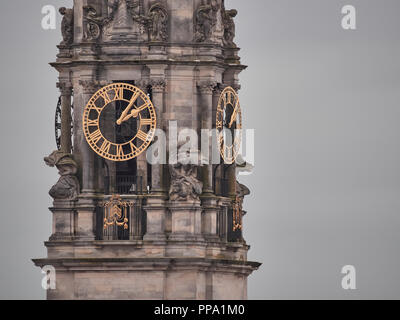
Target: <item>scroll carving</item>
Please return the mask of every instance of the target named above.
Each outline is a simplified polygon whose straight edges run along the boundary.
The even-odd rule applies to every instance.
[[[75,200],[79,193],[79,182],[76,176],[77,170],[77,164],[73,159],[71,154],[65,153],[61,151],[55,151],[48,156],[44,158],[45,163],[50,167],[54,167],[54,166],[58,169],[60,177],[57,183],[50,189],[49,193],[52,198],[56,200]]]
[[[83,16],[84,14],[83,23],[83,39],[86,40],[96,40],[100,37],[101,33],[102,23],[103,25],[104,19],[100,16],[98,15],[96,10],[93,7],[89,6],[84,6],[83,9]]]

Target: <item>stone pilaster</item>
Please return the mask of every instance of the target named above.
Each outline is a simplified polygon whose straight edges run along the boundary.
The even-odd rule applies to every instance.
[[[164,79],[153,79],[149,81],[152,88],[153,102],[156,112],[157,120],[157,124],[156,128],[162,131],[163,127],[162,120],[162,115],[164,103],[164,93],[166,84]],[[152,193],[157,194],[164,194],[166,193],[164,177],[163,176],[164,167],[163,164],[156,164],[152,166]]]
[[[202,209],[200,201],[170,201],[169,208],[171,212],[172,222],[172,231],[169,237],[169,240],[176,241],[203,241],[204,239],[202,232]]]
[[[77,205],[76,226],[76,236],[78,240],[84,241],[95,240],[95,232],[94,228],[96,204],[96,188],[98,188],[98,178],[99,172],[95,169],[99,167],[98,160],[95,154],[86,141],[85,140],[81,146],[82,158],[82,191]],[[85,104],[91,97],[103,84],[98,81],[92,80],[80,80],[79,83],[82,89],[82,98]]]
[[[72,120],[71,113],[71,104],[72,88],[72,84],[68,82],[59,82],[56,86],[60,89],[61,95],[61,151],[65,153],[71,153],[72,144],[71,139],[71,124]]]
[[[143,239],[146,241],[154,241],[161,242],[159,241],[165,242],[166,238],[166,210],[165,199],[159,196],[155,197],[150,195],[147,200],[147,204],[144,208],[147,214],[147,230],[145,235]]]
[[[74,230],[75,210],[74,212],[75,201],[65,200],[54,200],[54,207],[50,208],[50,210],[53,214],[52,227],[52,234],[49,240],[51,241],[68,240],[72,240],[74,236]]]
[[[148,169],[147,164],[146,151],[143,151],[137,158],[137,176],[140,176],[142,185],[137,187],[139,188],[138,189],[144,191],[142,192],[147,193],[148,179]],[[140,89],[146,94],[148,94],[148,81],[143,80],[136,83],[136,86]]]
[[[213,126],[213,92],[217,85],[217,83],[213,81],[200,81],[197,85],[200,96],[201,120],[201,129],[212,130]],[[212,140],[209,136],[209,147],[208,158],[209,164],[202,167],[203,193],[206,194],[213,194],[213,173],[211,161]]]
[[[95,163],[96,156],[94,152],[85,140],[81,145],[82,151],[82,193],[88,193],[90,194],[95,192],[97,179],[96,176]],[[90,80],[80,80],[79,83],[82,89],[82,99],[84,103],[87,103],[95,92],[102,86],[98,81]]]

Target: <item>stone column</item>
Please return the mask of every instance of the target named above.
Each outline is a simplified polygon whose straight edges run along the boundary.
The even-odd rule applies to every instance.
[[[140,190],[144,193],[147,193],[148,177],[147,161],[146,156],[146,151],[144,151],[136,158],[137,164],[137,176],[142,178],[140,179],[142,180],[137,180],[138,185],[137,186],[138,190]],[[147,95],[148,93],[148,82],[146,81],[140,81],[135,85],[140,89]],[[141,186],[138,184],[141,183]]]
[[[71,124],[72,120],[71,113],[71,104],[72,88],[72,84],[68,82],[59,82],[56,86],[60,89],[61,95],[61,151],[70,154],[72,146],[71,137]]]
[[[95,240],[95,223],[96,201],[96,187],[97,182],[96,171],[96,156],[94,152],[90,147],[82,135],[81,145],[82,159],[82,191],[77,205],[76,228],[76,238],[82,241]],[[88,102],[92,95],[96,92],[100,85],[97,81],[89,80],[78,81],[82,88],[82,100],[85,105]]]
[[[49,240],[53,241],[62,240],[69,240],[73,239],[74,235],[74,220],[75,210],[74,212],[75,201],[67,200],[54,200],[54,206],[50,209],[53,214],[52,229],[52,234]]]
[[[211,131],[213,127],[213,93],[218,83],[211,81],[202,81],[198,83],[198,90],[200,93],[200,98],[201,118],[201,129],[206,129]],[[213,194],[213,173],[211,161],[212,140],[210,136],[209,141],[209,164],[202,167],[203,193],[209,195]]]
[[[147,215],[147,232],[143,240],[162,242],[166,240],[166,208],[165,201],[167,197],[164,185],[163,174],[163,164],[153,164],[151,167],[151,183],[152,185],[151,194],[147,199],[147,205],[145,208]],[[151,79],[149,83],[152,88],[152,101],[155,108],[157,120],[157,129],[162,129],[162,115],[164,100],[165,80],[161,79]]]
[[[164,93],[166,84],[164,79],[152,79],[150,82],[152,88],[153,102],[156,112],[157,120],[157,124],[156,128],[160,130],[164,129],[163,128],[162,121],[162,116],[164,105]],[[163,175],[164,165],[162,164],[152,165],[152,194],[165,194],[166,192],[165,187],[165,183]]]
[[[217,230],[217,222],[218,210],[215,195],[214,197],[213,182],[212,147],[213,142],[211,137],[208,138],[209,144],[208,156],[209,158],[209,164],[202,167],[201,169],[203,185],[202,204],[203,208],[202,217],[202,232],[205,238],[210,241],[215,241],[218,239]],[[199,107],[201,108],[201,128],[203,129],[212,130],[215,122],[214,102],[214,93],[218,83],[211,81],[203,81],[198,83],[198,90],[200,93]]]
[[[97,180],[95,174],[95,159],[96,155],[87,142],[83,136],[81,142],[82,158],[82,193],[86,193],[90,194],[95,192],[96,187],[95,182]],[[82,98],[84,105],[88,102],[92,96],[98,89],[100,85],[97,81],[89,80],[80,80],[79,83],[82,88]],[[83,110],[85,106],[81,109]],[[83,135],[83,130],[81,134]]]

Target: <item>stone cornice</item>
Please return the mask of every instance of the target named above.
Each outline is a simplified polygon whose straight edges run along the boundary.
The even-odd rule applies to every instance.
[[[247,67],[246,65],[238,64],[232,64],[224,62],[218,61],[211,61],[189,60],[175,60],[171,59],[165,60],[143,59],[133,59],[129,60],[74,60],[62,62],[54,62],[49,64],[59,71],[66,68],[71,68],[85,66],[92,66],[94,67],[102,65],[104,66],[111,65],[144,66],[142,65],[172,65],[191,66],[195,67],[204,66],[210,66],[219,67],[225,69],[234,69],[240,71],[244,71]]]
[[[218,259],[190,258],[181,258],[60,258],[38,259],[31,259],[36,265],[42,267],[45,265],[51,265],[60,270],[64,269],[72,271],[112,271],[123,270],[127,271],[144,270],[158,270],[162,271],[173,270],[198,270],[231,273],[240,273],[248,275],[260,267],[262,263],[247,261],[228,260]]]

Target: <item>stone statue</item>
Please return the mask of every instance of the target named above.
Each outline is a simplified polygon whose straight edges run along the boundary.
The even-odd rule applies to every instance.
[[[55,151],[48,156],[43,159],[48,166],[52,167],[56,166],[59,171],[60,177],[57,183],[50,189],[49,193],[52,198],[56,200],[75,200],[79,193],[79,182],[76,176],[77,169],[77,165],[73,159],[71,154],[64,153],[61,151]]]
[[[197,178],[197,166],[192,164],[178,164],[173,165],[169,165],[169,169],[171,177],[171,184],[169,193],[170,201],[194,201],[199,200],[199,197],[202,193],[203,184]]]
[[[168,17],[168,13],[165,7],[160,3],[155,3],[150,9],[148,15],[148,19],[149,35],[150,41],[166,41],[168,37],[167,29]]]
[[[234,43],[235,33],[235,24],[234,19],[237,15],[237,10],[233,9],[231,10],[223,11],[223,15],[224,33],[224,45],[232,47],[236,47],[236,44]]]
[[[61,25],[61,28],[63,40],[60,45],[65,45],[67,46],[72,44],[73,40],[73,36],[74,32],[73,27],[74,29],[74,16],[73,9],[68,9],[62,6],[59,10],[60,13],[63,17]]]
[[[199,42],[203,42],[208,40],[212,37],[213,30],[216,25],[218,20],[217,17],[217,13],[220,8],[217,0],[210,0],[208,3],[200,6],[199,7],[196,13],[196,24],[195,28],[196,32],[195,37],[195,41]]]

